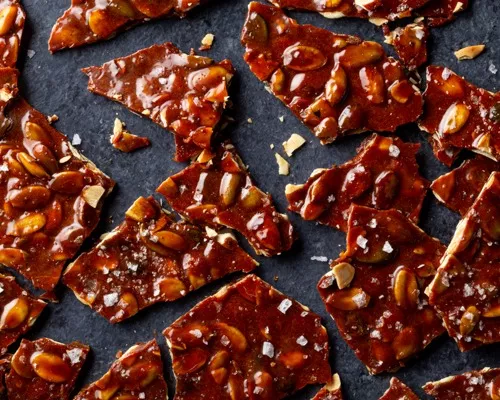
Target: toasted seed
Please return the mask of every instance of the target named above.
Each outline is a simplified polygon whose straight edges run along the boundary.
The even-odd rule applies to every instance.
[[[98,185],[91,185],[93,186],[88,186],[83,189],[82,194],[83,199],[93,208],[97,208],[98,205],[101,199],[105,192],[105,190],[102,186]]]
[[[40,162],[43,166],[47,170],[52,174],[56,173],[59,169],[59,164],[52,152],[48,147],[41,143],[37,143],[32,149],[32,153],[35,159]]]
[[[17,14],[18,8],[16,5],[11,5],[6,7],[0,11],[0,36],[6,35],[12,28],[15,22]]]
[[[113,14],[115,14],[129,18],[134,18],[135,14],[134,8],[131,5],[128,0],[113,0],[108,6],[110,10]]]
[[[337,291],[329,295],[326,301],[327,303],[335,308],[346,311],[351,311],[367,307],[369,303],[371,298],[363,289],[359,288],[351,288]]]
[[[394,278],[393,289],[396,302],[399,307],[408,308],[413,308],[418,304],[419,292],[417,280],[415,275],[413,272],[403,268],[400,268],[396,273]]]
[[[402,360],[407,358],[416,353],[418,349],[419,337],[418,333],[415,329],[411,327],[407,327],[402,330],[395,338],[392,344],[392,347],[395,353],[396,360]]]
[[[199,348],[195,348],[183,354],[173,363],[173,368],[176,375],[183,375],[192,373],[197,371],[203,367],[206,364],[208,356],[207,352]]]
[[[379,209],[389,209],[393,202],[399,191],[400,185],[400,180],[395,171],[385,171],[378,175],[375,181],[373,194],[372,197],[372,202],[375,207]]]
[[[465,104],[461,103],[453,103],[448,109],[443,116],[439,128],[439,133],[442,135],[446,135],[455,133],[459,131],[463,128],[467,121],[469,117],[470,113],[469,108]]]
[[[482,45],[476,45],[468,46],[454,52],[455,55],[457,59],[461,61],[464,60],[471,60],[475,58],[481,54],[484,50],[485,49],[485,45],[481,44]]]
[[[271,77],[270,82],[270,86],[273,92],[275,93],[279,93],[283,90],[285,81],[285,76],[282,70],[280,68],[275,71]]]
[[[347,91],[348,82],[346,73],[340,64],[336,64],[331,73],[331,77],[327,82],[325,86],[325,98],[330,104],[335,105],[339,103],[344,97]]]
[[[343,262],[334,266],[332,269],[333,274],[337,283],[338,289],[343,289],[348,286],[352,281],[354,277],[355,273],[355,269],[350,263]]]
[[[244,385],[241,378],[237,375],[235,375],[231,374],[228,379],[228,383],[227,384],[228,390],[231,400],[243,400],[247,398],[247,397],[244,393]]]
[[[81,192],[84,186],[84,178],[83,174],[77,171],[65,171],[54,174],[50,183],[50,188],[55,191],[64,194],[77,194]]]
[[[176,233],[169,231],[160,231],[153,234],[158,238],[158,242],[164,246],[177,251],[182,251],[186,248],[187,244],[185,239],[180,235]]]
[[[443,74],[447,77],[440,76],[438,83],[437,81],[437,86],[440,90],[446,94],[455,98],[462,98],[465,94],[465,92],[462,81],[460,77],[454,74],[449,70],[445,69]]]
[[[46,221],[46,216],[41,213],[34,213],[25,216],[15,222],[11,232],[7,233],[13,236],[26,236],[36,232],[44,228]]]
[[[227,368],[223,367],[212,370],[211,369],[210,373],[212,377],[217,384],[223,384],[226,380],[228,376],[228,372]]]
[[[402,80],[393,83],[389,88],[389,91],[392,97],[399,103],[403,104],[407,103],[410,97],[414,94],[414,90],[411,84],[406,80]]]
[[[69,381],[72,375],[72,369],[62,358],[54,354],[42,352],[35,352],[31,357],[30,362],[37,375],[44,380],[53,383],[63,383]]]
[[[348,68],[359,68],[369,64],[375,63],[383,57],[384,53],[383,47],[378,43],[369,41],[365,41],[360,44],[347,46],[342,52],[336,54],[334,58],[344,66]]]
[[[487,310],[482,313],[482,316],[488,318],[495,318],[500,317],[500,303],[499,303],[489,307]]]
[[[246,209],[251,210],[260,207],[265,201],[266,197],[265,193],[255,186],[251,186],[251,187],[242,191],[241,198],[241,205]]]
[[[232,205],[235,201],[239,192],[241,179],[241,175],[227,172],[225,172],[221,180],[219,193],[222,199],[223,204],[227,206]]]
[[[257,12],[252,12],[245,26],[242,37],[242,43],[250,43],[252,42],[257,43],[265,43],[268,38],[268,29],[267,24],[263,17],[256,13]]]
[[[50,190],[42,186],[38,186],[28,186],[21,189],[10,192],[9,196],[9,200],[12,205],[17,208],[24,210],[31,210],[43,207],[49,202],[51,195]]]
[[[212,371],[225,366],[227,365],[230,359],[230,356],[228,352],[224,350],[220,350],[213,356],[209,363],[209,369],[212,370]]]
[[[214,87],[224,80],[228,80],[230,76],[229,72],[221,66],[215,65],[192,72],[188,77],[188,84],[191,89],[201,90]]]
[[[126,212],[125,215],[130,218],[138,222],[143,222],[151,219],[155,217],[158,211],[153,207],[149,201],[143,197],[139,197]]]
[[[29,304],[25,297],[20,297],[15,299],[14,299],[4,306],[3,311],[0,318],[0,330],[5,330],[14,329],[21,325],[27,318],[29,313]]]
[[[470,334],[475,328],[479,320],[480,314],[478,309],[474,306],[469,306],[464,313],[461,318],[460,323],[460,331],[461,335],[466,336]]]
[[[181,297],[187,293],[187,289],[184,283],[178,279],[169,277],[170,278],[164,278],[159,282],[158,286],[161,293],[163,297],[164,297],[168,300],[173,300],[177,299]]]
[[[41,178],[48,177],[49,175],[41,165],[37,163],[33,157],[24,152],[17,153],[18,160],[29,173],[34,176]]]
[[[169,177],[157,188],[157,192],[163,195],[168,198],[177,195],[178,191],[178,189],[177,185],[172,178]]]
[[[216,329],[224,335],[226,335],[231,343],[232,347],[235,351],[239,353],[243,353],[247,349],[248,345],[247,339],[243,333],[239,329],[235,327],[222,322],[216,322],[215,325]]]
[[[0,250],[0,264],[4,265],[8,267],[18,267],[24,264],[26,255],[23,251],[18,249],[12,248],[5,248]]]
[[[327,59],[320,50],[311,46],[299,45],[292,45],[285,49],[283,53],[283,65],[293,70],[301,72],[315,70],[321,68],[327,63]]]
[[[118,305],[127,315],[128,316],[133,316],[139,311],[138,304],[136,297],[131,293],[130,292],[126,292],[121,295],[119,300]]]
[[[39,125],[33,122],[27,121],[24,127],[24,135],[29,139],[34,141],[38,141],[46,145],[50,145],[52,142],[50,135]]]
[[[282,353],[278,358],[278,360],[282,363],[288,368],[292,369],[299,368],[303,366],[305,362],[304,354],[302,352],[298,351],[293,351],[286,353]]]

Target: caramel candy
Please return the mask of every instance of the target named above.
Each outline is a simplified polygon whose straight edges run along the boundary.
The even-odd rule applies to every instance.
[[[445,248],[438,240],[430,237],[397,210],[380,210],[354,205],[349,218],[347,236],[347,248],[332,264],[332,268],[349,263],[354,269],[354,276],[349,285],[341,289],[333,270],[324,275],[318,284],[318,289],[328,311],[335,321],[342,336],[371,374],[376,374],[386,371],[394,371],[405,365],[407,361],[419,353],[444,331],[441,321],[432,307],[428,305],[424,290],[433,278]]]
[[[457,226],[455,233],[442,260],[436,275],[427,290],[430,303],[438,311],[449,334],[457,343],[460,351],[467,351],[483,345],[500,341],[500,296],[498,290],[500,283],[500,275],[498,271],[498,261],[500,257],[500,172],[493,172],[472,206]]]
[[[263,192],[254,184],[249,173],[232,144],[225,142],[216,149],[216,154],[202,153],[198,161],[166,180],[158,187],[157,191],[164,196],[173,209],[194,223],[206,224],[213,227],[227,227],[239,231],[250,243],[258,255],[273,256],[290,249],[295,238],[294,229],[286,215],[278,213],[274,206],[271,196]]]
[[[250,272],[258,263],[240,248],[235,238],[230,234],[209,229],[207,233],[189,223],[177,222],[161,208],[160,204],[151,197],[147,198],[139,197],[127,211],[125,220],[90,251],[81,255],[65,271],[63,281],[75,294],[80,301],[89,306],[111,322],[116,323],[134,315],[143,309],[158,302],[174,301],[203,286],[236,271]]]
[[[409,82],[400,63],[394,59],[387,56],[382,46],[376,42],[364,41],[358,37],[337,34],[311,25],[301,25],[287,16],[278,8],[251,1],[241,39],[246,48],[244,58],[253,73],[269,86],[270,91],[288,107],[313,133],[324,144],[330,143],[343,136],[368,130],[394,132],[398,126],[415,121],[422,113],[422,96],[418,88]]]
[[[20,346],[12,358],[10,371],[6,377],[6,384],[9,400],[34,400],[49,399],[68,400],[73,389],[75,383],[89,351],[89,347],[77,342],[66,345],[46,338],[42,338],[34,341],[22,340]]]
[[[401,139],[384,137],[374,134],[363,142],[354,158],[344,164],[327,169],[316,169],[305,184],[297,185],[286,185],[286,196],[289,203],[289,210],[299,213],[304,220],[313,220],[346,232],[350,208],[352,204],[371,206],[378,209],[397,209],[414,222],[418,222],[420,212],[429,182],[419,174],[418,165],[415,157],[420,145],[411,143],[405,143]]]
[[[167,386],[163,376],[163,365],[161,357],[161,351],[155,339],[149,342],[136,344],[131,347],[113,363],[108,371],[98,380],[81,390],[73,400],[88,400],[101,399],[124,400],[136,400],[140,399],[163,400],[168,398]]]
[[[0,263],[6,266],[17,270],[32,282],[36,287],[49,291],[53,289],[58,281],[65,263],[75,255],[84,241],[97,225],[104,198],[113,190],[114,182],[93,164],[74,149],[66,136],[54,129],[43,115],[20,98],[15,100],[9,108],[8,117],[12,122],[9,130],[3,135],[0,144],[0,162],[2,166],[0,173],[0,193],[2,213],[0,215]]]
[[[329,349],[327,333],[319,317],[297,302],[287,297],[254,275],[250,275],[228,286],[198,304],[164,331],[165,336],[172,353],[173,369],[177,380],[176,397],[186,400],[197,400],[201,398],[227,400],[246,399],[245,393],[255,393],[259,399],[278,400],[292,394],[309,384],[327,383],[331,378],[328,356]]]
[[[234,73],[230,60],[224,60],[218,63],[207,57],[183,53],[170,42],[140,50],[131,55],[110,61],[99,67],[95,66],[82,69],[89,78],[88,89],[92,92],[120,103],[133,112],[146,116],[156,123],[174,133],[176,146],[175,161],[186,161],[200,154],[202,150],[211,148],[212,138],[216,131],[228,98],[228,86]],[[160,70],[157,65],[163,66]]]

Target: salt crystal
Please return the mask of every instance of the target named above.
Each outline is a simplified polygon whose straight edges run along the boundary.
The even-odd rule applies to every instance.
[[[118,301],[119,297],[117,293],[111,293],[103,296],[104,304],[107,307],[111,307],[115,305]]]
[[[195,330],[190,330],[189,333],[195,337],[199,339],[200,338],[202,337],[202,332],[198,329],[193,329]]]
[[[400,154],[400,149],[395,145],[391,144],[389,147],[389,155],[392,157],[397,158]]]
[[[366,249],[366,246],[368,242],[368,240],[361,235],[359,235],[356,240],[357,245],[361,248],[364,249]]]
[[[27,54],[30,59],[33,58],[36,53],[34,50],[30,49],[28,49],[27,52]]]
[[[66,353],[69,358],[72,365],[76,364],[81,361],[80,360],[81,356],[83,352],[81,349],[75,348],[76,349],[67,350]]]
[[[494,61],[490,61],[488,70],[493,74],[497,74],[498,70],[494,63],[492,62]]]
[[[279,304],[278,309],[278,310],[284,314],[285,314],[292,305],[292,301],[288,299],[285,299]]]
[[[383,246],[382,250],[386,253],[390,253],[389,254],[393,252],[393,249],[391,245],[388,241],[386,241]]]
[[[325,256],[312,256],[311,259],[312,261],[327,262],[328,262],[328,258]]]
[[[366,306],[368,302],[367,301],[367,297],[365,293],[360,293],[352,297],[352,299],[357,306],[358,308],[362,308]]]
[[[307,345],[308,341],[304,336],[299,336],[301,337],[297,338],[296,343],[302,346],[303,346]]]
[[[72,141],[72,145],[75,145],[76,146],[81,144],[82,142],[82,141],[79,135],[77,134],[76,133],[73,137]]]
[[[273,358],[274,356],[274,346],[269,342],[264,342],[262,348],[262,354],[270,358]]]

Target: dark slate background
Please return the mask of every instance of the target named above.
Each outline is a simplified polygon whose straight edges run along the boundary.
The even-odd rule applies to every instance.
[[[171,134],[144,118],[134,115],[115,103],[89,93],[86,89],[86,78],[78,69],[91,65],[97,65],[156,43],[171,41],[187,53],[192,47],[197,49],[203,36],[210,31],[216,35],[214,47],[205,54],[217,59],[230,58],[238,71],[230,90],[234,105],[232,114],[237,122],[228,131],[258,184],[273,195],[280,210],[286,209],[285,184],[304,182],[314,168],[325,167],[351,159],[365,134],[324,147],[275,99],[251,73],[242,59],[243,51],[239,38],[248,0],[214,0],[195,10],[185,20],[171,19],[152,22],[135,28],[110,41],[50,55],[47,49],[47,42],[53,23],[69,5],[70,0],[23,0],[28,16],[20,63],[22,74],[22,93],[34,107],[46,114],[57,114],[61,120],[55,126],[71,138],[77,133],[83,139],[80,150],[117,182],[117,188],[106,204],[103,222],[86,245],[91,245],[100,235],[118,224],[129,205],[140,195],[149,195],[165,177],[180,170],[183,166],[172,161],[173,145]],[[161,331],[198,302],[216,291],[225,282],[217,282],[174,303],[156,305],[120,325],[113,326],[79,302],[69,290],[60,288],[61,303],[50,305],[31,332],[28,338],[48,337],[65,342],[79,340],[90,345],[92,352],[77,388],[98,378],[105,373],[118,350],[124,350],[136,342],[158,337],[164,351],[165,369],[171,394],[175,385]],[[272,259],[260,259],[261,264],[256,273],[285,293],[307,305],[322,316],[329,331],[332,369],[340,374],[347,399],[376,399],[386,390],[391,374],[371,377],[340,337],[334,324],[326,312],[315,288],[317,281],[328,269],[328,264],[310,260],[312,256],[337,257],[344,246],[345,235],[330,228],[303,221],[296,215],[290,215],[301,237],[293,250]],[[471,7],[452,24],[432,31],[433,38],[430,44],[430,62],[447,66],[479,86],[495,91],[500,89],[500,76],[489,71],[491,62],[500,69],[500,30],[499,26],[500,6],[495,0],[472,0]],[[500,345],[492,345],[462,355],[450,338],[444,336],[433,342],[416,360],[396,374],[424,397],[420,387],[428,381],[482,367],[500,367]],[[318,14],[290,13],[302,23],[310,23],[341,33],[356,34],[365,39],[383,41],[380,29],[365,21],[325,19]],[[459,217],[440,205],[429,194],[422,215],[421,227],[448,244]],[[120,117],[134,134],[149,136],[153,147],[131,154],[122,154],[110,147],[109,138],[116,115]],[[423,143],[419,159],[423,174],[430,180],[447,171],[432,155],[424,134],[412,125],[398,131],[405,140]],[[287,177],[278,176],[274,155],[276,149],[283,154],[281,143],[294,132],[300,133],[309,142],[291,158],[291,174]],[[452,53],[465,45],[485,43],[488,49],[477,60],[458,62]],[[310,399],[317,389],[311,387],[300,392],[292,399]],[[29,48],[35,52],[31,58],[26,55]],[[275,150],[270,149],[270,143],[275,143]],[[275,275],[280,279],[273,284]]]

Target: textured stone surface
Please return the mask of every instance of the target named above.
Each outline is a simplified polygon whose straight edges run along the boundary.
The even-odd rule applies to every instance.
[[[230,58],[238,70],[230,91],[235,105],[232,113],[237,122],[229,132],[259,186],[272,193],[281,211],[286,207],[284,188],[287,183],[304,182],[314,168],[344,162],[354,156],[356,147],[366,134],[346,139],[327,147],[321,146],[295,117],[259,83],[242,60],[243,50],[239,38],[248,2],[244,0],[212,0],[197,9],[184,20],[173,19],[157,21],[134,28],[107,42],[50,55],[47,50],[47,42],[52,25],[69,5],[70,0],[24,0],[28,18],[20,63],[22,71],[21,90],[33,106],[47,114],[59,114],[60,120],[55,126],[70,137],[77,133],[82,139],[80,149],[117,182],[117,188],[106,203],[103,222],[93,235],[94,239],[120,222],[126,209],[139,196],[152,194],[165,177],[184,167],[171,160],[174,148],[172,135],[146,119],[132,114],[119,105],[86,91],[87,79],[78,69],[91,65],[96,65],[156,43],[171,41],[184,51],[199,47],[202,38],[208,31],[216,35],[213,49],[204,53],[216,59]],[[345,235],[328,227],[302,221],[298,215],[290,214],[301,238],[292,251],[271,259],[260,258],[261,265],[255,272],[278,289],[307,305],[324,318],[332,344],[331,360],[333,370],[339,372],[347,399],[376,399],[386,390],[391,376],[371,377],[340,337],[324,308],[315,287],[318,280],[328,269],[328,264],[310,260],[314,256],[336,258],[345,245]],[[136,342],[149,340],[199,301],[217,290],[225,281],[218,281],[174,303],[156,305],[128,321],[114,326],[77,301],[70,291],[63,288],[61,304],[51,305],[30,334],[30,338],[45,336],[65,342],[79,340],[90,345],[93,351],[79,385],[93,381],[105,372],[119,349],[125,350]],[[496,91],[500,90],[500,71],[495,75],[488,71],[490,61],[500,69],[500,29],[499,25],[500,7],[495,1],[472,1],[471,9],[459,15],[454,23],[432,31],[430,62],[449,67],[475,84]],[[396,374],[425,399],[420,387],[426,382],[472,369],[500,366],[499,346],[490,346],[462,355],[450,339],[443,337],[430,346],[418,359]],[[380,29],[365,21],[345,20],[328,20],[316,14],[293,12],[292,16],[302,23],[311,23],[341,33],[357,34],[366,39],[384,41]],[[421,218],[421,226],[429,233],[448,243],[459,217],[428,196]],[[153,146],[130,154],[119,153],[108,142],[117,114],[132,133],[149,137]],[[424,177],[432,179],[448,170],[433,157],[425,135],[414,125],[400,130],[403,139],[423,143],[423,149],[418,158]],[[294,132],[300,133],[309,142],[291,158],[291,173],[288,177],[279,176],[274,154],[277,150],[284,156],[281,144]],[[488,49],[477,60],[458,62],[452,52],[465,45],[485,43]],[[318,388],[307,388],[292,399],[310,399]],[[165,357],[167,378],[172,395],[174,383],[169,360]],[[36,51],[32,58],[27,57],[27,48]],[[164,341],[160,338],[161,348],[166,349]],[[247,118],[252,118],[253,124],[247,124]],[[275,143],[274,151],[268,146]]]

